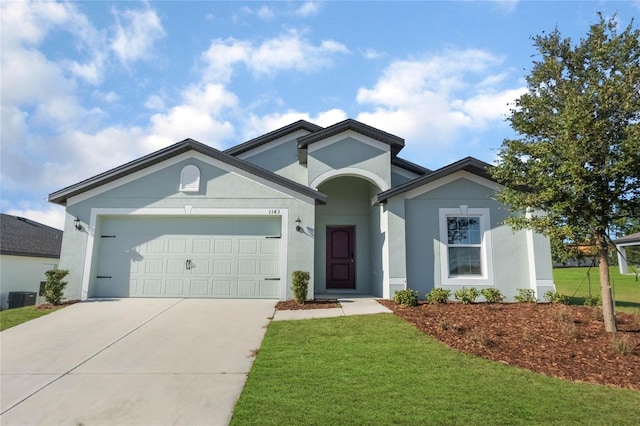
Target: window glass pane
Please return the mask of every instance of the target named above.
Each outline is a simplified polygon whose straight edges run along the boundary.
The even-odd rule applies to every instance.
[[[482,275],[480,258],[481,251],[480,247],[449,247],[449,272],[450,276],[469,275]]]
[[[447,217],[448,240],[448,244],[481,244],[480,217]]]

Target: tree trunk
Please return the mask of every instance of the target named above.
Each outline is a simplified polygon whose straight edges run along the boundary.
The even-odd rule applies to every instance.
[[[600,279],[602,307],[605,329],[606,332],[616,332],[616,323],[614,305],[609,277],[608,252],[609,251],[605,235],[596,235],[596,244],[598,255]]]

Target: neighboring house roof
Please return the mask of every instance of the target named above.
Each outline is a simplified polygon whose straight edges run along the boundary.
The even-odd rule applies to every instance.
[[[189,151],[195,151],[272,182],[311,198],[315,199],[316,203],[325,204],[327,200],[327,196],[315,190],[280,176],[274,173],[232,156],[226,153],[191,139],[186,139],[180,142],[90,178],[50,194],[47,200],[64,206],[69,198],[75,196],[143,169]]]
[[[50,258],[59,258],[61,249],[63,231],[59,230],[25,218],[5,214],[1,214],[0,219],[0,254],[20,256],[26,256]]]
[[[300,120],[296,122],[248,141],[225,150],[224,152],[231,155],[238,155],[251,150],[287,135],[300,130],[305,130],[312,133],[324,129],[322,127],[304,120]]]
[[[640,232],[632,234],[620,238],[612,241],[614,244],[633,243],[640,243]]]
[[[462,170],[466,171],[489,180],[495,181],[490,175],[487,170],[494,166],[472,157],[467,157],[463,159],[446,166],[394,188],[387,190],[377,195],[377,203],[384,203],[390,198],[421,186]]]
[[[302,137],[298,138],[298,146],[299,150],[298,155],[301,164],[306,164],[306,159],[308,147],[312,143],[317,142],[346,131],[351,130],[384,143],[390,145],[391,149],[392,157],[395,157],[404,146],[404,139],[399,137],[367,125],[352,119],[348,119],[331,126]]]

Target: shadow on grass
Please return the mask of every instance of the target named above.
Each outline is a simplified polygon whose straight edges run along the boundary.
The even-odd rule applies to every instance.
[[[636,302],[624,301],[616,301],[615,306],[619,308],[640,309],[640,303]],[[593,306],[591,305],[585,305],[585,301],[589,298],[585,297],[573,296],[568,298],[568,304],[572,305],[585,306]],[[600,295],[599,294],[593,293],[594,298]]]

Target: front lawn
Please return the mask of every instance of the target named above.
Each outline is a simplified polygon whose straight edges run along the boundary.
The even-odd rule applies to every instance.
[[[7,329],[36,318],[43,316],[63,307],[61,306],[49,309],[37,309],[33,306],[27,306],[25,307],[17,308],[1,311],[0,312],[0,331]]]
[[[311,425],[465,424],[635,424],[640,416],[640,392],[589,384],[568,382],[457,352],[447,348],[390,313],[314,320],[271,322],[233,416],[232,425],[298,424]]]
[[[592,296],[600,296],[600,283],[598,266],[590,268],[586,267],[556,268],[553,269],[553,278],[558,292],[571,297],[570,303],[582,305],[589,294],[589,278],[591,283],[591,292]],[[609,269],[613,287],[616,303],[616,310],[631,313],[636,313],[640,308],[640,282],[636,282],[636,275],[621,275],[617,266],[611,266]],[[586,275],[589,270],[589,276]]]

